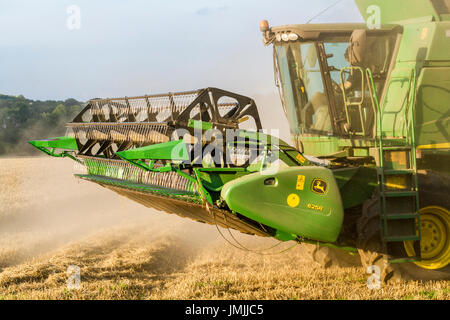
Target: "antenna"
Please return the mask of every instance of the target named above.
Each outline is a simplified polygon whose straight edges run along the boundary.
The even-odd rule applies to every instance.
[[[321,15],[330,9],[335,6],[339,3],[343,1],[344,0],[339,0],[337,1],[317,14],[307,21],[306,24],[308,24],[314,19]]]

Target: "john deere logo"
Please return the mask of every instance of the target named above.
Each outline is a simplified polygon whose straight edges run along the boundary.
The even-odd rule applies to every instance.
[[[318,194],[325,194],[327,191],[327,186],[328,188],[327,182],[321,179],[314,179],[312,183],[312,191]]]

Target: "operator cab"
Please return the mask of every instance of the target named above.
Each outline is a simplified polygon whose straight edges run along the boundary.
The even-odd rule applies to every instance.
[[[292,25],[268,28],[268,24],[261,24],[265,44],[274,43],[274,64],[276,79],[284,109],[291,128],[291,133],[295,136],[345,136],[370,138],[375,136],[376,104],[373,100],[374,96],[381,97],[390,67],[394,50],[401,27],[397,26],[374,30],[368,30],[365,24],[320,24]]]

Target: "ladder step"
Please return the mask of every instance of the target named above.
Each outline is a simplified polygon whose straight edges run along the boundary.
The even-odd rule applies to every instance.
[[[415,191],[390,191],[388,192],[383,192],[382,195],[384,195],[386,197],[408,197],[417,196],[417,192]]]
[[[421,239],[417,236],[389,236],[391,237],[386,237],[385,240],[387,242],[399,242],[415,240],[419,240]]]
[[[414,169],[396,169],[398,170],[392,169],[387,169],[389,170],[385,170],[382,172],[386,175],[403,175],[412,174],[414,173]]]
[[[410,146],[404,146],[398,145],[400,146],[394,146],[384,147],[384,146],[382,147],[383,151],[405,151],[410,150],[413,148]]]
[[[404,137],[394,137],[390,136],[388,137],[382,137],[383,142],[407,142],[407,139]]]
[[[407,213],[399,214],[401,213],[396,213],[394,214],[388,214],[385,216],[387,220],[396,220],[409,219],[413,219],[419,217],[419,214],[415,213]]]

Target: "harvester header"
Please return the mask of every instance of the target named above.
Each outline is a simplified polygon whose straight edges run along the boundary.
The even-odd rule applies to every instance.
[[[68,125],[68,134],[64,137],[31,141],[32,145],[49,155],[72,158],[83,165],[84,171],[76,176],[103,186],[147,206],[193,219],[252,234],[276,237],[283,240],[296,239],[304,235],[322,241],[336,240],[342,220],[342,205],[331,172],[318,160],[319,168],[307,169],[314,159],[309,160],[288,144],[261,131],[261,124],[256,106],[253,100],[247,97],[216,88],[207,88],[194,91],[143,96],[89,100],[85,108]],[[298,189],[308,189],[307,183],[321,181],[322,194],[311,190],[301,203],[286,185],[287,181]],[[268,202],[260,202],[265,211],[259,213],[259,206],[241,203],[240,196],[252,194],[256,196],[266,193]],[[330,228],[323,228],[321,221],[331,219],[335,221]],[[300,215],[309,223],[306,229],[302,223],[293,223]],[[276,216],[281,213],[287,215],[281,223]],[[279,198],[276,193],[287,194]],[[316,211],[316,215],[307,214]]]

